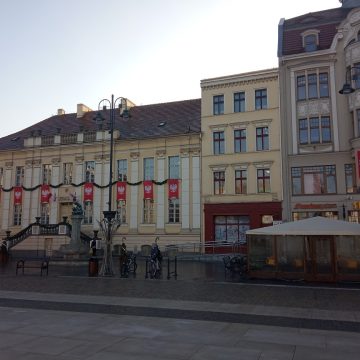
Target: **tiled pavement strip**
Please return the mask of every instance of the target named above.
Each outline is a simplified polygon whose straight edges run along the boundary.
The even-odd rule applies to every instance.
[[[41,277],[33,273],[16,277],[12,271],[0,272],[0,359],[106,359],[322,359],[359,359],[360,341],[360,288],[355,286],[350,288],[325,286],[321,287],[274,284],[223,282],[223,272],[220,277],[192,276],[181,276],[181,265],[178,280],[146,280],[139,274],[136,279],[106,278],[89,278],[82,273],[75,276],[63,275],[61,270],[51,271],[48,277]]]

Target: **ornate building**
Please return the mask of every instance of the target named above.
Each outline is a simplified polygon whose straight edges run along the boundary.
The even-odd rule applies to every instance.
[[[158,235],[161,245],[200,241],[200,99],[142,106],[136,106],[124,98],[123,111],[116,110],[113,131],[114,142],[112,198],[113,207],[121,224],[114,236],[114,244],[119,244],[125,235],[129,247],[151,244]],[[41,224],[53,224],[61,222],[64,217],[70,218],[74,198],[83,204],[84,212],[82,231],[90,236],[99,228],[99,222],[108,206],[110,137],[109,130],[110,110],[93,111],[84,105],[79,103],[76,113],[65,114],[65,110],[59,109],[58,114],[19,132],[0,139],[0,175],[1,183],[0,220],[1,234],[5,237],[5,232],[17,233],[39,218]],[[56,245],[52,238],[48,237],[46,247],[50,249]],[[41,249],[45,246],[42,239],[37,245]]]
[[[342,7],[306,14],[290,19],[281,19],[279,26],[279,42],[278,46],[281,116],[284,201],[283,206],[283,218],[287,221],[296,220],[318,215],[359,222],[360,180],[359,164],[360,152],[360,84],[358,80],[360,73],[360,1],[342,0]]]

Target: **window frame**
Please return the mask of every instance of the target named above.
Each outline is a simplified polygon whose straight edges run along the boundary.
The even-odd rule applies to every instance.
[[[247,169],[236,169],[235,172],[235,194],[247,194]],[[240,189],[240,191],[237,190]]]
[[[246,111],[245,102],[246,101],[245,96],[245,92],[243,91],[239,91],[241,92],[235,92],[233,95],[234,113],[243,112],[245,112]]]
[[[22,220],[22,204],[15,204],[13,207],[14,210],[13,215],[13,226],[21,226]]]
[[[256,151],[266,151],[270,149],[269,138],[269,126],[259,126],[257,127],[256,128]]]
[[[143,224],[153,224],[154,222],[154,200],[152,199],[143,199]]]
[[[220,95],[214,95],[213,98],[213,115],[220,115],[224,114],[224,95],[222,94]]]
[[[258,168],[257,171],[257,192],[260,193],[271,193],[271,177],[270,168]]]
[[[117,205],[116,214],[117,220],[118,220],[120,224],[126,224],[126,201],[124,200],[117,200],[116,205]]]
[[[42,184],[50,185],[51,183],[52,169],[52,165],[50,164],[43,164],[42,169]]]
[[[173,156],[169,156],[168,159],[168,178],[171,179],[180,179],[180,157],[177,155]]]
[[[90,183],[95,183],[95,165],[96,167],[95,161],[86,161],[85,164],[85,174],[84,172],[85,178],[85,182]],[[89,166],[92,165],[94,166]]]
[[[225,194],[225,171],[221,170],[222,171],[213,171],[213,187],[214,195],[221,195]]]
[[[87,201],[83,203],[84,208],[83,213],[83,224],[85,225],[89,225],[93,224],[93,213],[94,211],[93,202],[89,201]]]
[[[16,166],[15,173],[15,186],[23,186],[24,182],[25,170],[24,166]]]
[[[237,153],[246,152],[247,150],[247,133],[246,129],[235,129],[234,132],[234,152]]]
[[[155,169],[154,167],[155,165],[154,161],[154,157],[143,158],[143,180],[154,180]]]
[[[72,183],[73,171],[73,163],[69,162],[63,164],[63,184],[65,185],[69,185]]]
[[[225,132],[221,130],[222,131],[213,131],[213,154],[216,155],[220,155],[225,153]]]
[[[259,110],[266,109],[268,108],[267,93],[267,89],[265,88],[261,88],[263,89],[256,89],[255,92],[255,110]]]
[[[120,181],[127,181],[127,169],[128,171],[127,163],[127,159],[120,159],[118,160],[117,161],[117,180]]]
[[[180,200],[178,199],[169,199],[168,202],[168,223],[175,224],[180,223]]]

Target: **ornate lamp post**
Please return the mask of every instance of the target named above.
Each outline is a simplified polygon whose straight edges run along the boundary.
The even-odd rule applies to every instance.
[[[110,156],[109,177],[108,210],[103,211],[103,219],[99,222],[101,230],[105,238],[106,242],[102,264],[99,275],[104,276],[114,276],[112,256],[112,233],[121,225],[116,218],[116,211],[112,211],[112,197],[113,175],[113,162],[114,124],[116,105],[119,104],[119,109],[126,108],[126,98],[120,97],[114,99],[114,95],[111,95],[111,100],[107,99],[103,99],[99,102],[98,109],[101,110],[107,110],[106,104],[108,104],[110,108],[110,121],[109,125],[110,141]],[[104,120],[99,111],[94,119],[101,124]]]

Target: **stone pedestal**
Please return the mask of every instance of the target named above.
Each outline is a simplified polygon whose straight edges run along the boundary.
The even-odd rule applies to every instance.
[[[81,222],[84,216],[79,214],[74,214],[71,216],[72,224],[71,239],[68,245],[62,247],[60,251],[64,254],[64,258],[67,260],[79,259],[84,257],[88,255],[89,249],[88,247],[81,243],[80,235],[81,229]]]

